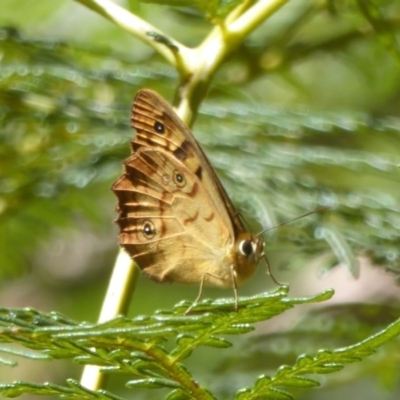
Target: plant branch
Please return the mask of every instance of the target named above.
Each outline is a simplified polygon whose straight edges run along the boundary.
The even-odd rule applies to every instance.
[[[290,0],[261,0],[248,9],[244,14],[239,17],[227,26],[228,31],[232,34],[238,34],[241,38],[245,37],[255,29],[269,17],[272,15],[288,2]]]
[[[137,265],[131,260],[127,253],[120,249],[119,253],[114,266],[112,276],[109,283],[106,295],[104,299],[100,315],[98,321],[99,323],[104,322],[120,314],[126,314],[127,309],[130,302],[130,298],[134,290],[139,272]],[[92,390],[96,390],[101,387],[104,379],[104,375],[100,373],[100,367],[93,365],[85,365],[80,382],[81,385]]]
[[[270,16],[286,4],[288,0],[262,0],[249,7],[250,2],[246,2],[239,5],[226,17],[222,24],[216,25],[210,33],[199,46],[194,49],[190,59],[185,60],[185,64],[189,72],[190,79],[184,81],[180,88],[177,112],[186,123],[191,124],[198,107],[205,95],[213,75],[216,71],[233,51],[239,46],[248,35]]]
[[[166,59],[170,64],[178,68],[183,73],[185,66],[182,60],[190,59],[189,54],[191,50],[155,27],[117,4],[109,0],[74,0],[89,8],[113,22],[124,30],[132,34],[139,39],[150,46]]]

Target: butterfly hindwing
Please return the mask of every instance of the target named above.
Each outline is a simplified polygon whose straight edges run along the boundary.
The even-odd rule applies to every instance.
[[[141,147],[135,154],[125,161],[125,174],[114,184],[113,189],[119,200],[119,217],[117,221],[120,227],[120,242],[151,278],[158,280],[174,280],[188,283],[198,277],[181,272],[194,270],[196,264],[207,261],[208,268],[212,268],[212,263],[221,259],[224,247],[229,237],[229,231],[214,211],[212,201],[198,177],[164,150]]]

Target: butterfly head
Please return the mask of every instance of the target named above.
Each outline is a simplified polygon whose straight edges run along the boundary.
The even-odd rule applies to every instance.
[[[252,234],[248,232],[242,232],[237,238],[235,244],[235,261],[234,263],[237,275],[238,283],[245,281],[253,275],[258,264],[260,260],[264,255],[264,245],[263,238]]]

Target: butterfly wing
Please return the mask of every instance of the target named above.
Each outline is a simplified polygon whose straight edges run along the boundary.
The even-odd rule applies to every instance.
[[[218,214],[226,226],[229,226],[232,235],[236,236],[241,232],[246,231],[239,217],[237,212],[220,181],[206,156],[190,130],[176,114],[170,105],[157,93],[148,89],[143,89],[136,95],[132,109],[131,122],[137,133],[132,145],[134,151],[143,146],[149,146],[153,148],[161,148],[173,154],[175,158],[182,163],[199,178],[210,195]]]
[[[132,145],[134,154],[124,162],[124,173],[114,185],[113,189],[119,200],[118,210],[120,215],[117,221],[121,229],[120,242],[127,251],[138,263],[151,278],[161,281],[177,281],[185,283],[199,283],[206,273],[209,277],[208,282],[221,286],[231,286],[231,260],[226,256],[236,237],[230,214],[234,209],[204,154],[188,128],[180,120],[169,105],[157,94],[148,90],[141,90],[136,97],[132,112],[132,124],[137,133]],[[232,211],[226,207],[225,197]]]

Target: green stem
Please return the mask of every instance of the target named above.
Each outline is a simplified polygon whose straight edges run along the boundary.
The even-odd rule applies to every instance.
[[[115,3],[109,0],[74,0],[101,15],[150,46],[166,59],[170,64],[176,67],[179,65],[182,69],[182,65],[177,58],[188,58],[189,49],[174,39],[147,22]]]

